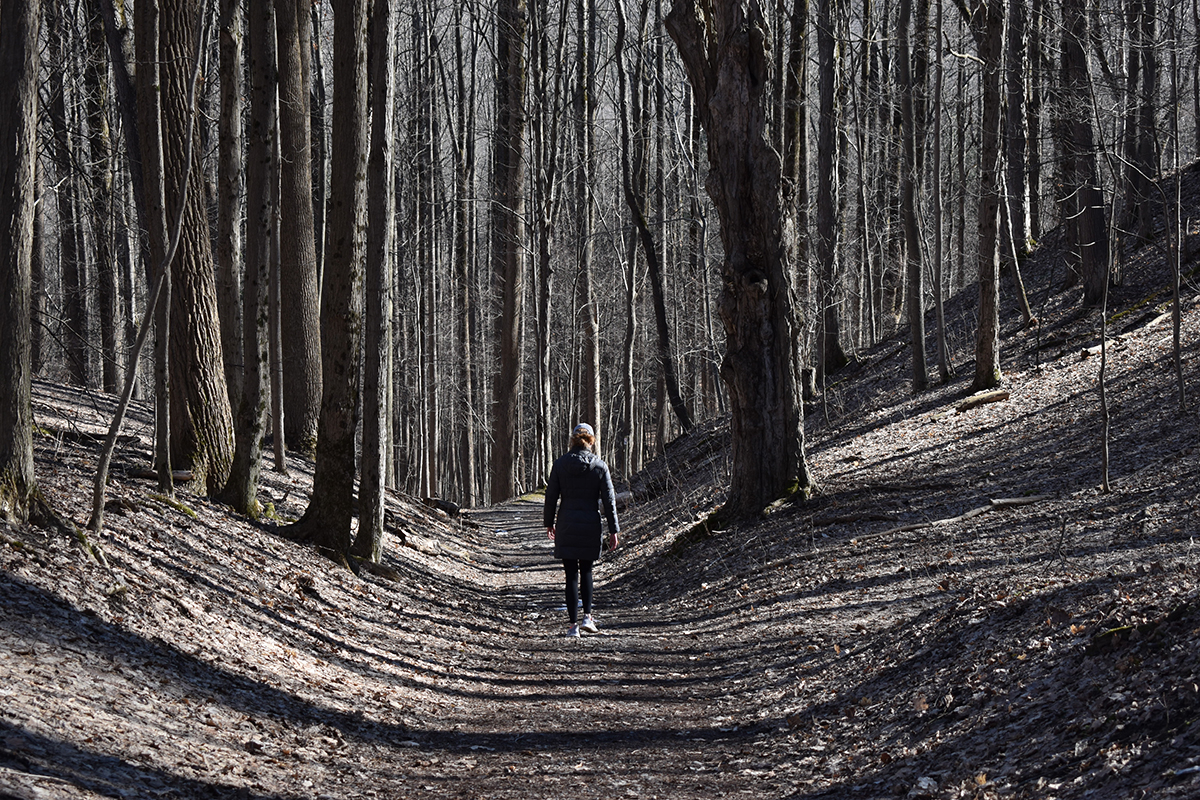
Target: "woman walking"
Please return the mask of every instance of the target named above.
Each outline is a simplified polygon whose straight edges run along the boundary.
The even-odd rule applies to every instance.
[[[564,562],[566,604],[571,624],[567,636],[579,637],[581,632],[597,633],[598,629],[592,617],[593,564],[600,556],[602,540],[601,507],[609,529],[608,549],[616,549],[619,542],[612,481],[607,465],[590,450],[595,444],[594,430],[586,423],[579,423],[572,432],[569,451],[554,462],[545,493],[544,522],[550,539],[554,540],[554,557]],[[578,617],[580,599],[583,607],[582,623]]]

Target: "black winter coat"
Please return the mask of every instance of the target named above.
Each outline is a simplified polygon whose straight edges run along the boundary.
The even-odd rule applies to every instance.
[[[611,534],[619,531],[615,508],[612,480],[607,466],[599,457],[582,447],[575,447],[556,460],[549,476],[545,497],[544,514],[545,528],[555,527],[554,558],[596,560],[601,553],[602,535],[601,506]]]

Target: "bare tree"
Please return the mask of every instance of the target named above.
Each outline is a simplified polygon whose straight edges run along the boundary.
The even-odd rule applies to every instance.
[[[45,6],[49,58],[53,64],[49,81],[49,101],[46,108],[53,133],[52,162],[56,171],[55,192],[59,223],[59,245],[61,272],[63,339],[69,380],[79,386],[90,387],[89,298],[87,287],[89,281],[86,251],[82,242],[84,227],[80,198],[80,178],[77,165],[83,161],[78,132],[81,128],[75,112],[76,106],[73,63],[75,29],[70,10],[52,3]]]
[[[220,331],[216,305],[216,289],[201,169],[186,170],[186,159],[200,157],[200,149],[187,144],[194,109],[188,106],[190,71],[196,37],[202,35],[199,23],[207,13],[202,0],[163,0],[158,57],[161,63],[162,132],[166,206],[169,212],[184,204],[184,220],[178,257],[172,261],[170,328],[171,463],[190,472],[195,485],[215,494],[223,487],[228,475],[233,449],[232,420],[220,344]],[[190,175],[187,185],[180,182],[183,175]]]
[[[943,96],[944,78],[943,47],[939,38],[935,71],[933,123],[932,182],[932,198],[934,229],[933,277],[936,324],[937,359],[940,379],[942,383],[948,382],[952,374],[949,360],[944,303],[945,290],[943,256],[943,222],[944,216],[942,186],[944,182],[941,178],[943,149],[942,134]],[[943,0],[937,0],[935,30],[940,34],[943,29],[944,5]]]
[[[600,427],[602,411],[600,390],[600,334],[594,287],[594,240],[596,233],[596,153],[595,131],[597,106],[596,91],[597,53],[597,16],[595,0],[576,0],[577,47],[575,108],[578,161],[576,168],[576,201],[579,206],[579,240],[578,273],[576,284],[576,315],[580,322],[581,334],[579,372],[579,420],[591,424],[597,433],[597,449],[604,433]]]
[[[95,255],[96,308],[100,333],[101,378],[104,391],[114,393],[118,392],[121,368],[121,349],[119,345],[121,326],[114,234],[115,204],[113,158],[108,120],[110,91],[107,76],[107,57],[102,18],[96,0],[92,0],[87,6],[87,60],[85,72],[90,171],[90,212]]]
[[[309,0],[278,0],[277,9],[279,53],[280,136],[280,209],[282,224],[280,232],[280,300],[284,433],[289,448],[303,454],[312,454],[321,402],[321,351],[317,258],[313,234],[314,220],[309,100],[310,92],[310,42],[308,20]]]
[[[31,275],[35,190],[39,0],[4,0],[0,5],[0,514],[0,519],[25,520],[29,515],[37,490],[32,447],[33,421],[31,398]]]
[[[217,244],[217,280],[225,371],[232,408],[240,401],[242,390],[242,324],[240,291],[243,251],[242,215],[245,208],[245,166],[244,162],[241,107],[243,92],[242,42],[244,37],[242,0],[221,0],[218,19],[220,91],[220,117],[218,121]]]
[[[1089,40],[1087,15],[1082,0],[1063,0],[1061,72],[1059,90],[1059,136],[1063,150],[1064,195],[1065,205],[1062,218],[1071,231],[1076,252],[1073,274],[1076,281],[1082,279],[1084,290],[1083,304],[1094,309],[1102,303],[1109,276],[1109,238],[1103,197],[1098,174],[1092,116],[1091,89],[1085,45]]]
[[[697,109],[707,132],[710,173],[707,186],[720,217],[724,255],[720,312],[726,330],[727,350],[721,373],[730,394],[732,413],[732,480],[725,508],[733,515],[755,513],[781,496],[811,488],[805,456],[798,368],[791,344],[794,319],[786,257],[781,236],[781,160],[767,137],[766,76],[770,69],[765,47],[769,39],[758,0],[713,2],[710,13],[701,14],[693,0],[676,0],[667,18],[667,29],[677,44],[695,95]]]
[[[275,0],[260,0],[248,13],[250,100],[251,110],[247,140],[246,175],[248,216],[246,246],[246,266],[242,290],[243,348],[243,392],[238,405],[235,453],[229,477],[219,499],[252,518],[259,516],[258,490],[260,466],[267,414],[269,357],[267,329],[268,287],[270,277],[272,240],[279,220],[274,188],[276,143],[279,133],[278,54],[275,35],[276,17]]]
[[[818,93],[819,101],[817,155],[817,182],[816,259],[820,285],[817,311],[819,324],[817,368],[823,376],[835,372],[849,363],[841,342],[841,316],[837,286],[838,206],[836,179],[838,152],[836,93],[837,68],[835,50],[834,13],[835,0],[817,0]]]
[[[374,0],[371,25],[371,136],[368,166],[366,294],[363,392],[362,467],[359,496],[359,530],[352,550],[356,557],[377,563],[381,558],[384,528],[384,466],[387,437],[385,414],[386,410],[387,368],[390,363],[385,345],[389,320],[392,236],[394,212],[392,141],[393,137],[394,61],[394,26],[391,0]]]
[[[367,0],[335,0],[334,5],[334,91],[333,138],[338,144],[333,153],[328,249],[325,259],[322,292],[322,374],[323,390],[312,495],[302,519],[282,530],[288,536],[313,543],[322,553],[337,561],[345,561],[351,542],[355,475],[355,432],[358,420],[359,360],[362,307],[362,265],[365,253],[365,237],[360,221],[366,217],[367,110]]]
[[[909,43],[911,0],[900,0],[897,24],[897,65],[902,118],[901,211],[904,231],[908,294],[907,299],[910,342],[912,353],[912,379],[914,392],[924,391],[928,385],[928,374],[926,360],[924,314],[924,271],[917,217],[915,184],[918,171],[914,106],[914,82],[911,69],[912,56]]]
[[[660,253],[644,209],[644,198],[635,189],[630,153],[629,110],[626,96],[628,79],[624,63],[626,30],[623,0],[616,0],[617,26],[616,55],[620,91],[619,112],[621,119],[622,181],[624,196],[646,259],[651,287],[657,332],[659,365],[671,406],[684,433],[688,432],[692,426],[691,417],[680,391],[670,337],[670,331],[667,318]]]
[[[494,439],[491,463],[491,499],[497,502],[512,496],[517,487],[515,472],[518,406],[521,381],[521,334],[524,300],[525,191],[524,186],[525,156],[524,144],[526,67],[525,48],[528,14],[525,0],[499,0],[496,13],[497,59],[496,96],[492,175],[491,242],[496,288],[501,310],[496,320],[497,369],[492,392]]]
[[[1000,202],[999,170],[1001,146],[1001,71],[1003,51],[1004,13],[1004,0],[976,0],[969,7],[966,0],[956,0],[975,40],[981,73],[982,95],[982,111],[980,153],[980,180],[977,225],[977,277],[979,288],[979,319],[976,338],[974,388],[979,389],[994,388],[1002,379],[999,342],[999,260],[998,237]]]

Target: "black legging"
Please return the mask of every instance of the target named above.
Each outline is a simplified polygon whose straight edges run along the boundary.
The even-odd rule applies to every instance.
[[[566,582],[566,603],[571,623],[576,624],[578,620],[578,607],[581,593],[582,597],[584,614],[590,616],[592,609],[593,587],[593,561],[585,559],[563,559]]]

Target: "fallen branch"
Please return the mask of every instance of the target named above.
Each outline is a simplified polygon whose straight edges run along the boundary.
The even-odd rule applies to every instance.
[[[976,394],[959,403],[956,409],[959,414],[987,404],[1005,401],[1010,398],[1010,392],[1007,390],[997,390]]]

